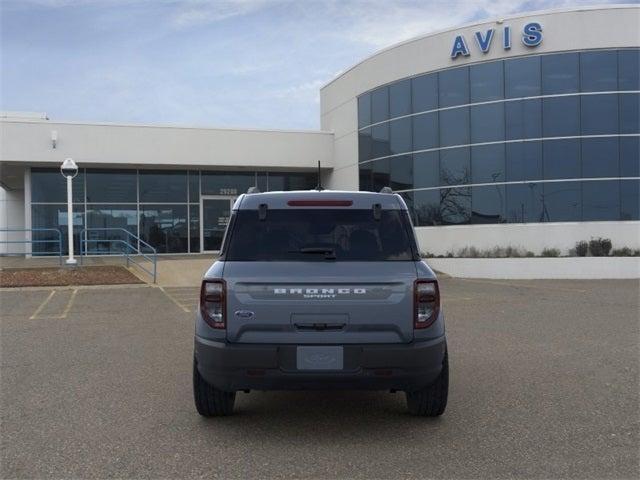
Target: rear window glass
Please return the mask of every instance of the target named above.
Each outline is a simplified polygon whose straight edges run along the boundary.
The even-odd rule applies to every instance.
[[[324,210],[314,209],[275,209],[267,211],[265,220],[260,220],[257,210],[241,210],[235,213],[235,217],[231,223],[227,248],[224,254],[227,261],[324,261],[328,260],[343,261],[408,261],[413,259],[411,228],[406,211],[394,210],[382,210],[379,221],[374,218],[373,210],[347,209],[343,210],[337,209]]]

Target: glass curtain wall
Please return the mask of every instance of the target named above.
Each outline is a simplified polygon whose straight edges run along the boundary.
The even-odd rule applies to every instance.
[[[411,209],[415,223],[420,226],[462,224],[627,220],[638,220],[639,163],[640,49],[623,49],[537,55],[452,68],[402,80],[358,96],[359,160],[360,189],[377,191],[388,185],[402,195]]]

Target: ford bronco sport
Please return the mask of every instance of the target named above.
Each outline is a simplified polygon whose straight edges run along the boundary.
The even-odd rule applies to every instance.
[[[252,193],[241,195],[234,204],[218,259],[203,277],[196,323],[193,381],[196,409],[203,417],[232,414],[236,391],[304,389],[357,389],[405,391],[409,411],[414,415],[437,416],[445,411],[448,391],[448,361],[444,322],[437,279],[432,271],[420,257],[406,204],[400,196],[391,192],[298,191],[294,192]]]

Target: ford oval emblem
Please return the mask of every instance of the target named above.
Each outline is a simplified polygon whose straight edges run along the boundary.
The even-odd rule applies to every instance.
[[[235,312],[235,316],[239,318],[245,319],[249,319],[253,318],[254,314],[254,312],[253,311],[243,310],[239,310]]]

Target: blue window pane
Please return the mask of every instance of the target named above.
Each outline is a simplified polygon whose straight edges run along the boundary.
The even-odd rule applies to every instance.
[[[361,162],[372,158],[372,147],[371,128],[366,128],[359,131],[358,134],[359,161]]]
[[[437,148],[439,144],[438,113],[434,112],[425,114],[417,115],[413,117],[413,150],[419,150]]]
[[[187,205],[143,205],[140,211],[140,235],[143,240],[151,245],[156,249],[158,253],[186,253],[188,250],[188,240]]]
[[[514,101],[505,103],[506,127],[506,140],[529,138],[540,138],[542,135],[542,103],[540,99],[529,99],[531,100]]]
[[[583,200],[582,221],[595,221],[620,220],[620,181],[616,180],[614,181],[588,181],[582,182],[582,196]]]
[[[620,176],[625,177],[640,177],[640,137],[620,137]]]
[[[496,145],[477,146],[471,148],[471,161],[472,183],[492,183],[505,181],[505,144],[498,144]]]
[[[606,138],[588,138],[582,139],[582,178],[609,177],[619,177],[619,162],[618,141],[618,137],[608,137]]]
[[[459,148],[444,150],[440,150],[440,184],[444,186],[449,185],[458,185],[470,183],[470,162],[469,147]]]
[[[388,87],[383,87],[375,90],[371,93],[371,122],[375,123],[389,119],[389,93]]]
[[[42,202],[51,203],[67,203],[67,182],[58,169],[31,168],[31,199],[32,203]],[[84,174],[83,169],[79,169],[78,175],[72,179],[72,194],[74,203],[84,203]]]
[[[372,173],[373,191],[379,192],[382,188],[390,186],[390,159],[383,159],[372,162]]]
[[[640,133],[640,95],[638,94],[625,93],[619,95],[620,99],[620,133],[625,134],[636,134]]]
[[[364,191],[373,191],[372,162],[367,162],[369,163],[359,165],[359,190]]]
[[[610,134],[618,134],[618,95],[612,94],[606,95],[586,95],[581,97],[581,129],[583,135]]]
[[[438,108],[438,79],[437,74],[427,74],[412,79],[412,110],[414,113],[432,110]]]
[[[403,80],[405,81],[400,81],[393,84],[389,87],[390,107],[390,119],[399,116],[407,115],[411,113],[411,84],[410,80]]]
[[[394,191],[401,190],[407,190],[413,188],[413,159],[411,155],[401,155],[403,156],[394,157],[389,160],[390,166],[390,174],[389,185]]]
[[[389,122],[390,134],[390,144],[391,154],[404,153],[412,150],[412,121],[411,117],[407,117]]]
[[[360,128],[371,124],[371,96],[367,93],[358,97],[358,127]]]
[[[581,91],[585,92],[594,91],[614,91],[618,90],[618,60],[616,51],[595,51],[593,52],[581,52],[580,57],[581,81]]]
[[[540,56],[535,56],[509,60],[505,61],[505,90],[506,98],[514,98],[540,95],[541,90],[540,81]]]
[[[640,90],[640,50],[635,49],[633,50],[620,50],[618,53],[618,76],[619,74],[618,85],[619,90]]]
[[[488,186],[472,187],[472,203],[471,224],[487,224],[504,223],[506,215],[505,185],[492,185]]]
[[[543,137],[569,136],[575,136],[579,135],[580,129],[580,121],[579,96],[566,97],[548,98],[543,99]]]
[[[52,231],[33,232],[31,237],[34,242],[32,245],[32,252],[36,255],[57,255],[61,252],[64,255],[68,254],[68,237],[67,233],[68,225],[67,205],[43,205],[33,204],[31,207],[31,220],[32,228],[36,229],[40,228],[57,229],[60,233],[60,235]],[[80,251],[80,233],[84,226],[84,205],[73,205],[73,214],[72,212],[74,250],[77,255]],[[6,253],[18,253],[24,244],[5,244]],[[57,170],[56,174],[62,178],[62,175]]]
[[[534,183],[520,184],[506,185],[507,211],[507,221],[510,223],[535,223],[543,221],[542,184]]]
[[[581,212],[582,207],[581,198],[581,182],[548,182],[543,184],[543,221],[556,222],[571,222],[580,221],[582,217]]]
[[[433,152],[417,153],[413,155],[414,188],[426,188],[439,186],[439,152]]]
[[[372,158],[374,158],[390,155],[389,134],[389,123],[385,123],[380,125],[377,125],[371,128],[372,136],[372,150],[371,148]]]
[[[442,111],[439,114],[439,121],[440,147],[469,144],[469,107],[465,107]]]
[[[542,95],[566,93],[573,93],[579,91],[579,57],[577,53],[569,53],[567,54],[561,54],[547,55],[543,56],[541,61],[542,75]]]
[[[565,139],[561,140],[543,141],[543,171],[545,179],[579,178],[581,173],[580,162],[580,141],[577,139]]]
[[[436,189],[434,190],[423,190],[413,192],[413,199],[412,199],[414,215],[414,221],[417,226],[427,226],[440,225],[442,222],[440,206],[440,191]]]
[[[268,173],[268,185],[270,191],[281,191],[306,190],[314,188],[317,184],[317,175],[312,173],[311,174],[303,173]]]
[[[440,212],[442,224],[447,225],[466,224],[470,223],[471,213],[471,187],[463,188],[448,188],[440,190]]]
[[[504,82],[503,61],[497,61],[470,66],[470,99],[471,103],[486,101],[496,100],[504,98]]]
[[[189,171],[189,202],[200,202],[200,179],[198,171]],[[260,191],[266,191],[266,187],[265,190]]]
[[[543,178],[542,142],[522,142],[506,144],[506,181],[515,181],[538,180]]]
[[[257,172],[257,185],[258,189],[262,192],[264,192],[268,191],[268,173],[266,172]]]
[[[439,73],[439,104],[440,108],[449,106],[460,105],[469,103],[469,72],[468,67],[463,67],[443,71]]]
[[[116,203],[137,202],[137,174],[135,170],[87,170],[86,176],[87,192],[87,202]]]
[[[640,220],[640,180],[620,180],[621,198],[621,220]]]
[[[503,103],[497,103],[495,104],[480,105],[471,107],[471,143],[478,143],[504,140],[505,136],[505,116]]]
[[[246,192],[250,187],[255,186],[255,172],[215,172],[211,171],[207,172],[203,171],[201,174],[201,188],[203,194],[212,195],[237,195]],[[275,190],[274,186],[278,181],[275,175],[272,182],[269,178],[269,190]],[[279,190],[282,188],[276,188]]]
[[[94,231],[88,234],[88,238],[100,241],[93,241],[87,242],[89,253],[99,254],[118,253],[122,253],[123,244],[120,241],[128,241],[128,235],[119,229],[126,230],[134,235],[138,235],[138,213],[136,204],[128,205],[87,205],[87,210],[86,214],[87,222],[87,228],[94,228],[107,229],[109,230]]]
[[[156,202],[185,203],[188,201],[187,196],[188,181],[186,171],[149,171],[141,170],[139,173],[139,202]]]
[[[200,252],[200,230],[199,226],[200,218],[200,204],[189,204],[189,232],[190,236],[189,241],[189,253],[196,253]],[[266,191],[266,183],[263,189],[261,187],[261,191]]]

